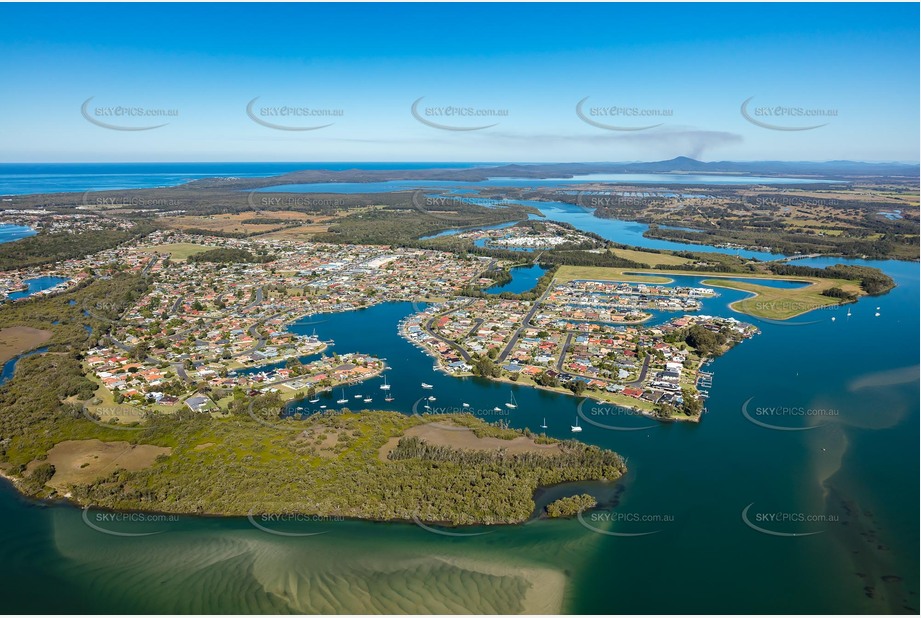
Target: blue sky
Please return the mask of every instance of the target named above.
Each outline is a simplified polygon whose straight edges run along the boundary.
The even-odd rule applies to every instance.
[[[607,4],[501,4],[229,5],[130,4],[50,5],[0,4],[0,84],[0,160],[8,162],[131,161],[636,161],[691,156],[705,160],[814,160],[919,161],[919,6],[915,4]],[[105,114],[118,107],[176,111],[176,115],[152,118]],[[317,117],[270,115],[282,107],[336,114]],[[483,110],[492,116],[435,115],[446,108]],[[258,120],[291,129],[333,124],[311,131],[282,130],[260,124]],[[167,123],[158,129],[127,131],[101,127],[137,128]]]

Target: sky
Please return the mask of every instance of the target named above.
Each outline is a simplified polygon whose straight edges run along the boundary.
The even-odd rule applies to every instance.
[[[688,156],[704,160],[842,160],[919,162],[919,4],[129,4],[0,4],[0,162],[285,161],[553,162],[648,161]]]

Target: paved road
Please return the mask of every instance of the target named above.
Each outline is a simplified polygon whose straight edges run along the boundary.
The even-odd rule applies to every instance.
[[[554,287],[552,282],[538,299],[534,301],[532,306],[522,322],[522,326],[518,328],[502,352],[497,359],[497,363],[503,363],[511,351],[519,338],[521,333],[525,328],[529,328],[531,320],[546,297]]]
[[[256,289],[255,296],[253,302],[245,306],[243,310],[247,310],[255,307],[262,303],[264,299],[264,294],[263,289],[264,288],[260,287]]]
[[[432,326],[436,319],[441,317],[446,314],[471,305],[475,299],[471,299],[465,304],[437,314],[422,324],[423,330],[429,335],[442,342],[447,344],[456,350],[468,364],[472,364],[472,359],[468,352],[454,341],[445,338],[433,331]]]
[[[639,375],[638,379],[625,384],[631,387],[636,387],[641,385],[644,383],[649,367],[652,356],[648,354],[644,357],[644,362]]]

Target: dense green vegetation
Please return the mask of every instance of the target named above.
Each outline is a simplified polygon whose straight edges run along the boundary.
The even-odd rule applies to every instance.
[[[861,289],[870,295],[879,295],[884,294],[896,286],[894,280],[877,268],[863,266],[838,264],[824,268],[818,268],[806,266],[801,266],[784,263],[771,263],[768,268],[777,275],[807,276],[825,278],[856,280],[860,282]]]
[[[82,258],[97,252],[112,248],[142,234],[147,234],[151,230],[146,228],[124,231],[116,229],[96,230],[74,233],[65,232],[53,233],[42,233],[12,242],[0,244],[0,270],[11,270],[39,266],[65,260]]]
[[[545,509],[548,517],[552,518],[565,517],[570,517],[579,513],[597,506],[597,502],[595,498],[589,494],[582,494],[580,495],[561,498],[547,505]]]

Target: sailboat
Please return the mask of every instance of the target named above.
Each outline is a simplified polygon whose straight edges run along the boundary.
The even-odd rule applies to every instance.
[[[372,402],[372,398],[370,397],[365,397],[364,399],[363,397],[363,402],[368,403]]]
[[[470,406],[470,404],[465,402],[462,403],[463,408],[469,408]]]
[[[379,389],[384,390],[390,390],[391,386],[387,383],[386,374],[384,377],[384,384],[380,385]]]
[[[846,317],[850,317],[852,314],[850,309],[848,309],[846,316]]]
[[[346,398],[345,393],[343,388],[342,393],[342,394],[341,398],[335,403],[341,404],[348,403],[349,400]]]
[[[318,394],[315,393],[313,397],[308,400],[309,403],[318,403],[320,399],[319,398]]]
[[[579,426],[579,422],[577,417],[576,422],[575,426],[571,426],[571,431],[574,432],[581,432],[583,428]]]
[[[543,421],[540,427],[543,429],[547,429],[548,427],[546,423],[546,418],[544,417]]]
[[[510,401],[504,404],[507,408],[513,409],[517,409],[517,404],[515,400],[514,395],[513,393],[510,393]]]
[[[430,384],[428,384],[422,381],[421,386],[424,389],[431,389],[434,387]]]
[[[394,400],[394,397],[388,392],[386,396],[385,397],[385,401],[390,402]]]

